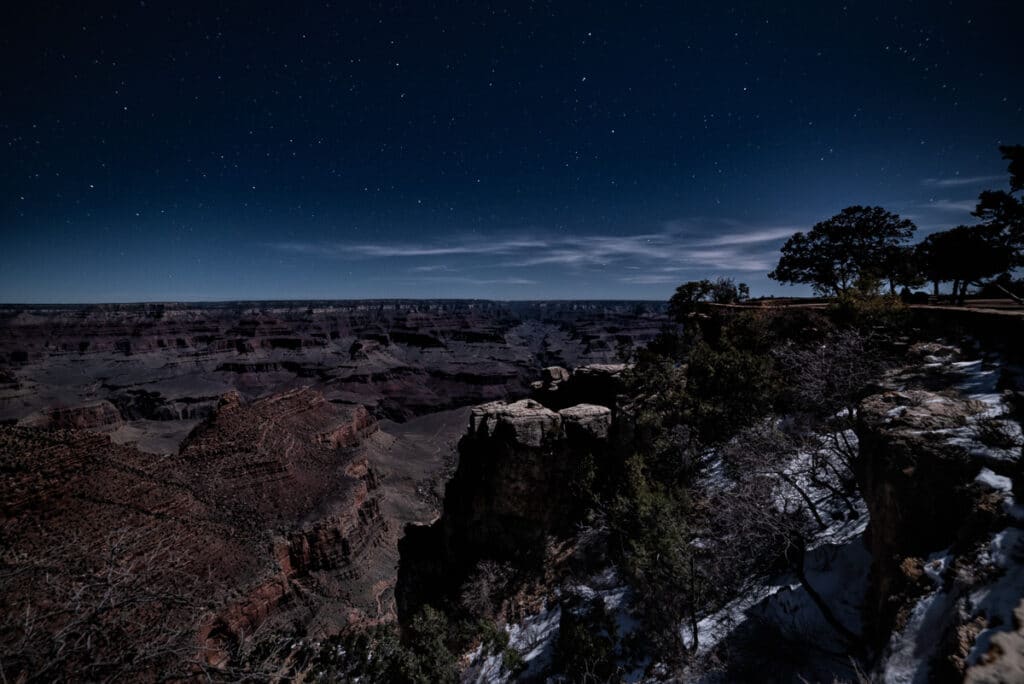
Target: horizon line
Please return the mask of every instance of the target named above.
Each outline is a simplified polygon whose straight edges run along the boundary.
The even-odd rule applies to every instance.
[[[155,305],[227,304],[310,303],[375,302],[473,302],[508,303],[613,302],[667,303],[669,299],[618,298],[556,298],[506,299],[459,297],[428,298],[424,297],[393,297],[389,298],[339,298],[253,299],[171,300],[155,300],[72,302],[0,302],[0,307],[61,307],[84,306],[130,306]]]

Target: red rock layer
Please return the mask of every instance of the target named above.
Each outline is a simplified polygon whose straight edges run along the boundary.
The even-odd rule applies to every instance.
[[[25,612],[52,616],[22,658],[3,661],[8,680],[38,670],[53,637],[71,618],[48,609],[70,605],[77,587],[101,577],[124,577],[118,591],[123,599],[96,618],[108,634],[119,633],[119,645],[90,640],[63,665],[99,679],[109,673],[87,670],[101,660],[131,660],[109,650],[146,648],[132,639],[155,640],[147,627],[158,624],[179,637],[163,658],[146,666],[162,669],[190,661],[217,667],[231,667],[259,638],[261,627],[269,634],[286,633],[299,625],[313,635],[338,631],[354,621],[376,620],[391,614],[390,590],[394,578],[375,557],[388,560],[381,547],[388,528],[380,510],[377,477],[353,447],[377,426],[363,407],[337,407],[315,391],[301,389],[243,405],[236,395],[225,397],[212,417],[192,433],[178,456],[162,459],[109,441],[106,436],[80,431],[49,431],[15,426],[0,426],[0,545],[4,550],[4,580],[0,585],[0,603],[10,608],[0,635],[4,652],[17,648],[28,632],[11,617]]]

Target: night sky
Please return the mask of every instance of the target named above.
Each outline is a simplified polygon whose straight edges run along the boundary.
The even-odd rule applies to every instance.
[[[146,2],[131,3],[9,3],[0,26],[0,231],[0,302],[56,302],[423,297],[665,299],[682,280],[725,274],[750,283],[754,294],[800,294],[765,279],[784,238],[852,204],[878,204],[916,220],[920,234],[966,222],[979,190],[1008,185],[999,143],[1024,143],[1024,2],[929,2],[571,3],[272,3]]]

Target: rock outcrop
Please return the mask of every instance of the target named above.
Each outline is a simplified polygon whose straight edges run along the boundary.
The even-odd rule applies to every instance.
[[[866,537],[873,558],[872,573],[865,622],[878,648],[888,636],[896,621],[901,597],[909,590],[912,578],[907,575],[906,558],[922,558],[955,542],[959,530],[975,509],[978,492],[973,482],[981,467],[962,446],[955,443],[954,436],[982,407],[965,400],[919,390],[890,392],[870,397],[860,404],[858,432],[860,443],[859,478],[862,492],[869,509],[870,522]]]
[[[908,390],[871,396],[860,405],[857,431],[860,442],[859,481],[870,515],[866,539],[873,560],[864,616],[867,642],[883,663],[899,640],[896,635],[920,629],[924,607],[928,606],[927,633],[928,647],[918,647],[914,654],[923,664],[919,670],[935,680],[961,678],[980,631],[1005,620],[986,623],[987,608],[978,605],[972,595],[984,596],[1005,569],[993,563],[989,544],[998,546],[999,531],[1012,524],[1007,499],[1012,486],[1011,477],[1017,464],[979,442],[989,407],[981,402],[922,390]]]
[[[541,379],[531,383],[531,389],[539,391],[556,391],[562,382],[569,380],[570,374],[568,370],[559,366],[550,366],[543,369],[541,375]]]
[[[624,390],[623,374],[627,369],[626,364],[590,364],[575,368],[571,374],[563,368],[553,367],[544,369],[543,379],[531,385],[533,398],[545,405],[556,410],[586,402],[614,408],[618,405],[620,396]]]
[[[53,429],[108,429],[122,425],[124,421],[116,406],[105,400],[98,400],[71,407],[61,407],[49,409],[24,419],[20,423],[26,426]]]
[[[510,404],[504,401],[491,402],[472,409],[469,428],[469,436],[484,438],[494,437],[499,431],[505,433],[510,443],[520,446],[539,448],[545,440],[557,437],[561,427],[559,415],[533,400],[522,400]]]
[[[607,407],[594,404],[578,404],[578,405],[563,409],[558,412],[562,419],[563,427],[569,437],[579,435],[600,440],[607,439],[612,426],[612,419],[611,410]]]
[[[396,591],[400,616],[412,616],[423,603],[438,600],[447,593],[455,593],[477,564],[483,561],[508,563],[528,572],[537,570],[544,561],[549,539],[569,536],[581,511],[581,485],[583,472],[594,459],[610,458],[609,435],[612,428],[611,409],[596,405],[580,405],[555,412],[532,400],[513,402],[493,402],[473,408],[468,432],[459,445],[460,459],[458,469],[446,489],[442,517],[431,526],[409,526],[400,545],[401,560]]]

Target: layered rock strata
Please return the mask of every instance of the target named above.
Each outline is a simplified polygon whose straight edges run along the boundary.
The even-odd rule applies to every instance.
[[[12,609],[7,615],[46,614],[51,601],[70,601],[68,594],[94,577],[123,577],[125,583],[114,588],[120,602],[89,619],[100,632],[116,636],[116,648],[130,652],[161,638],[145,628],[158,614],[163,632],[178,639],[148,665],[158,669],[231,668],[260,641],[260,633],[323,635],[392,616],[393,552],[388,551],[388,525],[381,513],[378,478],[357,446],[377,428],[365,408],[335,406],[314,390],[300,389],[246,404],[236,392],[223,397],[213,415],[188,437],[179,455],[161,460],[93,432],[0,426],[0,488],[3,492],[0,525],[7,577],[0,587],[0,602]],[[111,657],[112,640],[90,642],[97,651],[75,653],[62,667],[80,670],[88,678],[103,678],[106,673],[87,669]],[[5,675],[33,674],[33,653],[27,652],[22,661],[4,659]],[[38,649],[48,648],[47,636],[71,618],[51,612],[54,622],[40,625]],[[26,634],[19,625],[4,624],[4,652]],[[111,575],[111,563],[130,572]],[[111,662],[129,661],[120,655]]]

